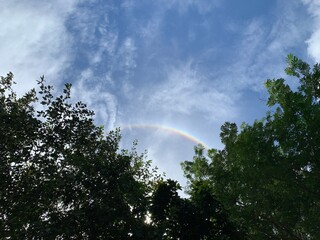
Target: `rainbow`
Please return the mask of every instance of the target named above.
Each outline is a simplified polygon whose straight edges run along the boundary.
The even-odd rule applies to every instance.
[[[197,144],[201,144],[205,149],[208,149],[208,147],[204,142],[193,136],[192,135],[185,132],[177,129],[175,128],[158,125],[150,124],[134,124],[130,125],[126,125],[120,126],[120,129],[143,129],[160,130],[175,134],[176,134],[193,142]]]

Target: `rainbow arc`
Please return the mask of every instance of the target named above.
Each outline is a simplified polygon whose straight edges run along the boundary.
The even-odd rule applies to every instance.
[[[190,134],[184,131],[171,127],[164,126],[160,125],[152,124],[133,124],[131,125],[126,125],[120,126],[120,129],[124,129],[122,130],[129,129],[144,129],[159,130],[168,132],[174,134],[178,135],[193,142],[197,144],[201,144],[204,148],[208,149],[208,146],[202,141]]]

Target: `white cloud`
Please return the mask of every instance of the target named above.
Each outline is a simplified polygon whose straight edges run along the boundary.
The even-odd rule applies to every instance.
[[[221,5],[222,1],[220,0],[205,0],[201,1],[193,0],[162,0],[161,3],[161,4],[165,4],[168,8],[176,7],[180,14],[181,14],[185,13],[188,9],[189,7],[193,7],[197,8],[200,13],[203,14],[204,14]]]
[[[202,1],[192,0],[161,0],[159,1],[153,1],[155,11],[152,12],[151,18],[144,22],[138,24],[138,31],[143,39],[146,45],[156,45],[161,39],[163,33],[162,30],[163,24],[166,20],[166,12],[173,10],[177,12],[181,15],[186,14],[189,9],[196,9],[201,14],[205,14],[217,8],[222,4],[222,0],[206,0]],[[127,0],[125,6],[130,6],[130,9],[134,7],[133,1]],[[190,32],[191,38],[194,37],[192,32]],[[206,22],[204,23],[209,25],[212,23]]]
[[[159,36],[161,32],[160,30],[162,23],[163,19],[163,14],[158,12],[158,13],[153,14],[153,16],[148,22],[144,23],[141,25],[139,30],[138,31],[141,35],[147,45],[156,40]]]
[[[59,81],[63,74],[63,70],[68,66],[71,56],[70,50],[71,42],[71,38],[66,29],[64,23],[69,13],[74,10],[77,1],[64,1],[46,2],[34,0],[34,1],[13,1],[0,1],[0,36],[0,56],[0,74],[5,75],[8,71],[12,71],[16,76],[16,80],[19,84],[18,92],[22,93],[34,86],[37,78],[42,75],[46,76],[48,81]]]
[[[96,114],[95,118],[98,124],[104,124],[107,130],[113,129],[118,113],[118,98],[122,94],[127,94],[133,89],[130,81],[136,67],[136,47],[134,39],[121,33],[118,25],[110,16],[113,10],[112,3],[107,3],[91,7],[84,6],[75,11],[71,18],[72,28],[74,36],[76,39],[74,43],[84,47],[79,50],[79,56],[84,57],[83,61],[85,64],[79,77],[74,84],[74,91],[78,98],[87,103],[89,107],[94,110]]]
[[[301,49],[304,43],[307,30],[305,26],[305,22],[300,19],[300,15],[297,13],[297,9],[301,7],[298,3],[280,1],[271,26],[264,18],[253,19],[245,24],[239,24],[235,29],[242,32],[239,44],[234,48],[239,50],[233,54],[233,60],[227,67],[218,72],[219,82],[223,92],[228,91],[232,89],[236,91],[241,91],[250,89],[259,92],[265,90],[263,83],[269,78],[276,78],[285,77],[284,69],[286,65],[285,61],[287,54],[291,53],[292,49]]]
[[[306,42],[308,46],[308,52],[311,57],[317,62],[320,62],[320,1],[318,0],[302,0],[302,1],[308,8],[309,13],[310,13],[313,18],[313,24],[312,29],[313,27],[312,33],[310,37]]]
[[[208,78],[207,79],[192,66],[191,62],[189,62],[177,68],[170,68],[168,75],[166,80],[154,86],[150,92],[150,98],[148,105],[149,109],[155,109],[163,111],[167,114],[174,113],[178,113],[188,115],[193,115],[199,113],[206,118],[214,121],[231,118],[236,112],[233,104],[233,100],[227,95],[213,88]]]
[[[80,79],[74,83],[72,90],[72,96],[81,101],[87,104],[89,109],[93,109],[95,112],[95,118],[98,124],[103,124],[106,128],[107,131],[113,129],[117,114],[117,105],[118,105],[116,97],[112,94],[105,90],[105,86],[104,80],[100,78],[95,76],[92,70],[88,68],[82,72]]]
[[[95,65],[99,64],[103,60],[104,54],[108,54],[110,57],[114,56],[116,47],[118,40],[118,35],[117,33],[113,31],[109,31],[105,28],[101,26],[100,25],[99,30],[99,31],[101,35],[97,48],[93,53],[92,56],[88,56],[91,65]]]
[[[99,56],[99,58],[107,58],[102,60],[91,62],[86,70],[84,70],[81,79],[75,83],[77,93],[88,104],[90,108],[94,110],[96,114],[96,121],[105,125],[107,130],[113,129],[118,113],[118,102],[116,94],[112,93],[112,91],[116,91],[128,95],[133,89],[132,85],[130,81],[136,66],[136,48],[133,39],[127,38],[121,43],[113,38],[105,38],[102,44],[101,42],[96,50],[91,53],[94,56]],[[105,68],[99,73],[95,72],[95,65],[103,63],[105,64]],[[121,77],[114,76],[116,72],[121,73]]]
[[[119,62],[117,63],[121,69],[125,71],[128,77],[130,76],[130,72],[135,68],[136,68],[136,60],[135,62],[136,54],[136,48],[135,43],[133,39],[128,37],[128,38],[125,39],[122,45],[119,49],[118,54]]]
[[[72,90],[75,99],[80,100],[88,104],[89,108],[95,110],[97,122],[105,124],[107,129],[111,129],[115,121],[117,109],[117,100],[114,95],[105,90],[107,85],[112,83],[113,79],[109,70],[98,76],[95,75],[95,67],[104,60],[105,54],[112,57],[116,55],[118,40],[117,31],[109,31],[107,17],[103,23],[99,25],[96,19],[97,15],[93,15],[83,9],[77,9],[77,0],[66,1],[60,0],[52,2],[45,2],[36,0],[28,1],[0,1],[0,22],[5,24],[0,24],[0,74],[4,75],[11,70],[16,76],[15,80],[18,82],[17,89],[18,93],[23,93],[36,85],[36,81],[34,81],[44,74],[48,82],[58,88],[66,72],[73,60],[74,54],[77,49],[72,49],[77,43],[82,42],[93,43],[97,46],[94,51],[87,51],[89,64],[81,73],[78,81],[77,76],[72,76],[71,81],[77,79]],[[125,58],[125,64],[127,68],[132,62],[132,51],[134,51],[134,43],[130,39],[124,42],[122,49],[121,58]],[[76,19],[76,25],[72,26],[78,28],[81,38],[68,31],[65,24],[70,16]],[[93,32],[97,28],[101,37],[95,40]]]

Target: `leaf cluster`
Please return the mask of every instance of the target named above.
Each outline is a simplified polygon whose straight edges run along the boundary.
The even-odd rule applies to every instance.
[[[154,183],[159,177],[150,167],[150,162],[146,162],[144,155],[138,154],[133,147],[132,151],[119,149],[120,134],[119,130],[109,132],[105,137],[103,128],[95,126],[93,119],[93,111],[88,110],[85,104],[80,102],[72,104],[70,100],[71,84],[66,84],[62,95],[54,97],[52,92],[54,87],[46,85],[43,77],[38,81],[39,89],[38,95],[34,89],[19,99],[12,88],[13,83],[13,74],[9,73],[6,77],[1,77],[0,84],[0,200],[0,234],[3,239],[143,239],[143,233],[148,227],[145,222],[150,192],[153,188]]]
[[[319,102],[320,76],[320,64],[315,64],[312,70],[308,64],[290,54],[287,59],[288,65],[285,73],[299,78],[300,84],[296,92],[286,84],[284,79],[267,80],[265,85],[269,93],[268,105],[272,108],[261,121],[256,121],[253,125],[243,124],[240,131],[236,124],[227,122],[222,126],[220,135],[224,148],[220,150],[210,149],[206,158],[199,150],[194,160],[183,164],[185,174],[190,179],[189,188],[193,197],[194,184],[204,178],[209,184],[211,191],[230,216],[230,221],[246,231],[248,239],[320,239],[320,219],[318,214],[320,207],[319,163],[320,149],[320,106]]]

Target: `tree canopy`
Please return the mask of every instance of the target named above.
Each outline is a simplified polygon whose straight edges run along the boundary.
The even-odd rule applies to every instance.
[[[46,85],[43,76],[38,83],[39,93],[34,89],[19,98],[13,89],[13,74],[9,73],[6,77],[1,77],[0,83],[0,236],[5,239],[208,239],[232,236],[234,229],[229,230],[229,223],[226,215],[220,211],[221,207],[204,187],[196,191],[192,199],[181,198],[177,191],[182,188],[178,183],[170,179],[166,180],[153,169],[143,154],[137,154],[134,144],[131,151],[119,149],[120,134],[119,130],[109,132],[105,137],[103,127],[97,127],[93,120],[94,112],[88,109],[82,102],[72,103],[70,96],[71,84],[66,84],[62,95],[54,97],[52,86]],[[211,211],[206,211],[206,207],[212,207]]]
[[[320,105],[320,64],[315,64],[312,70],[309,65],[296,57],[289,55],[287,59],[288,66],[285,71],[289,75],[299,78],[300,83],[297,89],[293,90],[286,84],[284,79],[267,80],[265,85],[269,93],[268,105],[271,109],[262,120],[256,121],[251,125],[243,123],[239,130],[236,124],[227,122],[222,126],[220,135],[224,148],[220,150],[214,149],[209,150],[206,157],[201,148],[196,148],[196,155],[193,161],[187,161],[182,164],[186,175],[190,182],[189,189],[194,190],[197,183],[203,181],[210,186],[210,191],[224,207],[230,216],[231,220],[243,229],[247,229],[247,239],[320,239],[320,219],[319,215],[320,205]]]
[[[40,89],[38,97],[34,89],[29,92],[19,99],[12,88],[14,74],[10,73],[5,77],[1,77],[0,84],[0,157],[0,235],[6,239],[143,239],[146,226],[145,221],[149,197],[152,185],[157,176],[150,167],[150,162],[145,161],[144,156],[133,151],[119,150],[120,135],[118,130],[111,132],[105,137],[102,128],[94,125],[93,118],[94,112],[87,109],[86,105],[80,102],[73,104],[69,103],[71,85],[66,83],[62,96],[54,97],[52,93],[52,87],[45,85],[43,77],[38,83]],[[42,104],[41,111],[35,111],[35,104]]]
[[[267,103],[270,109],[264,118],[251,124],[243,124],[239,127],[234,123],[226,122],[221,128],[221,140],[224,145],[223,149],[211,149],[207,151],[200,145],[195,147],[195,155],[192,161],[183,161],[182,166],[188,182],[187,191],[189,198],[182,198],[177,191],[182,189],[178,182],[159,175],[144,155],[136,152],[134,143],[131,150],[119,149],[120,129],[105,134],[103,127],[96,126],[93,120],[94,113],[81,102],[73,103],[70,98],[71,84],[66,84],[62,95],[54,96],[52,86],[46,85],[43,76],[38,82],[38,92],[33,89],[20,98],[13,89],[13,73],[0,78],[0,236],[4,239],[176,239],[184,240],[229,239],[320,239],[320,144],[320,64],[315,64],[312,69],[308,64],[290,54],[287,59],[288,65],[285,71],[288,75],[300,79],[299,86],[293,89],[282,79],[267,80],[265,86],[270,94]]]

